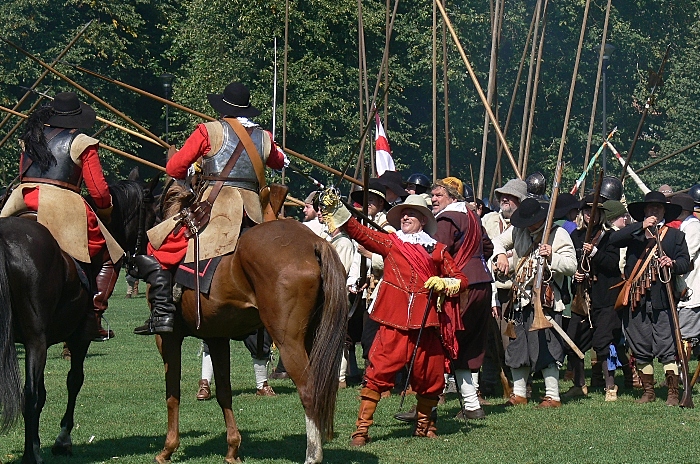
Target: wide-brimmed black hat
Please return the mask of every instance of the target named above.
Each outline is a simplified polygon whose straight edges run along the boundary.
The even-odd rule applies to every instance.
[[[534,198],[526,198],[521,202],[519,206],[512,215],[510,221],[513,226],[519,228],[526,228],[536,224],[541,221],[545,220],[547,216],[547,207]]]
[[[372,193],[377,195],[382,198],[385,202],[385,209],[387,205],[386,198],[386,189],[384,185],[376,178],[370,178],[368,188],[368,193]],[[351,198],[355,203],[363,204],[364,190],[357,190],[351,193]]]
[[[555,204],[554,219],[559,219],[565,217],[570,211],[574,209],[578,210],[580,205],[578,201],[575,196],[567,192],[563,192],[558,195]]]
[[[652,191],[645,194],[644,201],[632,203],[628,205],[628,210],[630,214],[635,220],[640,222],[644,220],[644,210],[647,205],[655,203],[663,204],[664,208],[664,221],[670,221],[676,219],[683,209],[680,205],[672,204],[667,202],[668,200],[662,192],[656,191]]]
[[[689,194],[685,193],[681,193],[675,195],[671,198],[670,203],[677,205],[681,207],[683,211],[687,211],[692,213],[694,210],[695,203],[693,199]]]
[[[207,97],[211,106],[222,115],[236,117],[246,117],[248,118],[257,116],[261,113],[258,109],[251,105],[250,100],[250,93],[248,88],[243,84],[239,82],[231,82],[224,90],[223,94],[208,94]]]
[[[96,120],[96,112],[89,106],[79,101],[78,96],[72,92],[62,92],[55,95],[54,99],[49,106],[53,108],[53,115],[44,123],[53,127],[69,129],[82,128],[89,128],[93,126]]]
[[[391,190],[396,195],[403,198],[408,196],[409,194],[403,187],[403,181],[400,173],[396,171],[385,171],[378,179],[386,188]]]

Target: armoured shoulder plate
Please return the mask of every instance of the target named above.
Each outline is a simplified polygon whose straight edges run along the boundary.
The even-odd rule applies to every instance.
[[[79,188],[82,180],[82,168],[73,162],[71,155],[71,144],[79,132],[68,129],[64,129],[48,141],[48,148],[56,159],[57,164],[52,166],[46,171],[42,172],[37,163],[31,163],[21,178],[28,178],[43,179],[61,182]],[[29,157],[24,153],[22,153],[22,165],[26,166],[30,161]],[[55,128],[47,127],[44,132],[48,139],[50,133]]]
[[[216,153],[205,156],[203,162],[203,171],[206,176],[219,176],[239,143],[239,138],[231,126],[224,121],[218,121],[222,124],[223,132],[223,141],[220,150]],[[224,185],[236,187],[258,192],[259,188],[256,174],[248,153],[244,149],[230,172],[226,177],[230,179],[224,183]],[[256,126],[250,135],[259,155],[262,159],[264,166],[265,160],[263,154],[263,138],[265,134],[261,128]]]

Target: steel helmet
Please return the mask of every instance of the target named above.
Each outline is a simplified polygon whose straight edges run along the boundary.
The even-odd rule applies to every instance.
[[[528,196],[535,198],[546,198],[545,192],[546,194],[547,182],[545,176],[540,172],[535,172],[528,176],[525,180],[527,187]]]
[[[693,199],[696,204],[696,205],[700,204],[700,184],[695,184],[689,189],[688,193]]]
[[[415,184],[416,188],[416,194],[424,193],[428,191],[431,187],[432,183],[429,178],[425,175],[421,173],[415,173],[410,176],[406,182],[406,184]]]
[[[604,176],[601,184],[600,195],[607,200],[613,200],[620,201],[622,197],[623,193],[623,186],[621,182],[617,177],[609,176]]]
[[[475,201],[473,189],[470,185],[465,183],[464,186],[464,192],[463,196],[464,196],[466,202],[473,202]]]

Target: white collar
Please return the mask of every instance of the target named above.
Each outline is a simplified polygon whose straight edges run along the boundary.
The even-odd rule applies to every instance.
[[[401,230],[396,231],[396,236],[402,241],[408,243],[417,244],[425,246],[432,246],[438,242],[425,232],[421,230],[420,232],[409,234],[405,233]]]
[[[461,201],[457,201],[447,205],[446,207],[435,215],[437,217],[444,212],[454,211],[456,212],[467,213],[467,210],[466,203]]]
[[[249,119],[245,117],[237,117],[236,119],[240,122],[242,126],[248,128],[257,126],[257,124]]]

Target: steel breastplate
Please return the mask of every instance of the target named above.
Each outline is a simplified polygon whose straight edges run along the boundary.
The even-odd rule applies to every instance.
[[[205,176],[219,176],[239,143],[239,138],[231,126],[223,121],[218,121],[222,124],[223,132],[223,140],[221,148],[214,154],[210,156],[205,156],[202,168]],[[226,177],[232,179],[224,182],[224,185],[236,187],[258,192],[259,187],[256,173],[247,151],[244,149],[230,172]],[[263,139],[264,131],[256,126],[250,135],[254,145],[262,158],[263,151]],[[263,158],[263,166],[266,160]]]
[[[57,163],[49,168],[48,170],[43,172],[37,163],[30,163],[30,158],[23,152],[21,156],[23,166],[30,164],[25,173],[21,177],[52,180],[62,182],[79,188],[82,180],[82,168],[75,163],[71,157],[71,146],[73,141],[78,134],[77,130],[71,133],[71,129],[65,129],[49,140],[47,144],[50,151],[54,156]],[[43,130],[47,137],[55,129],[48,127]]]

